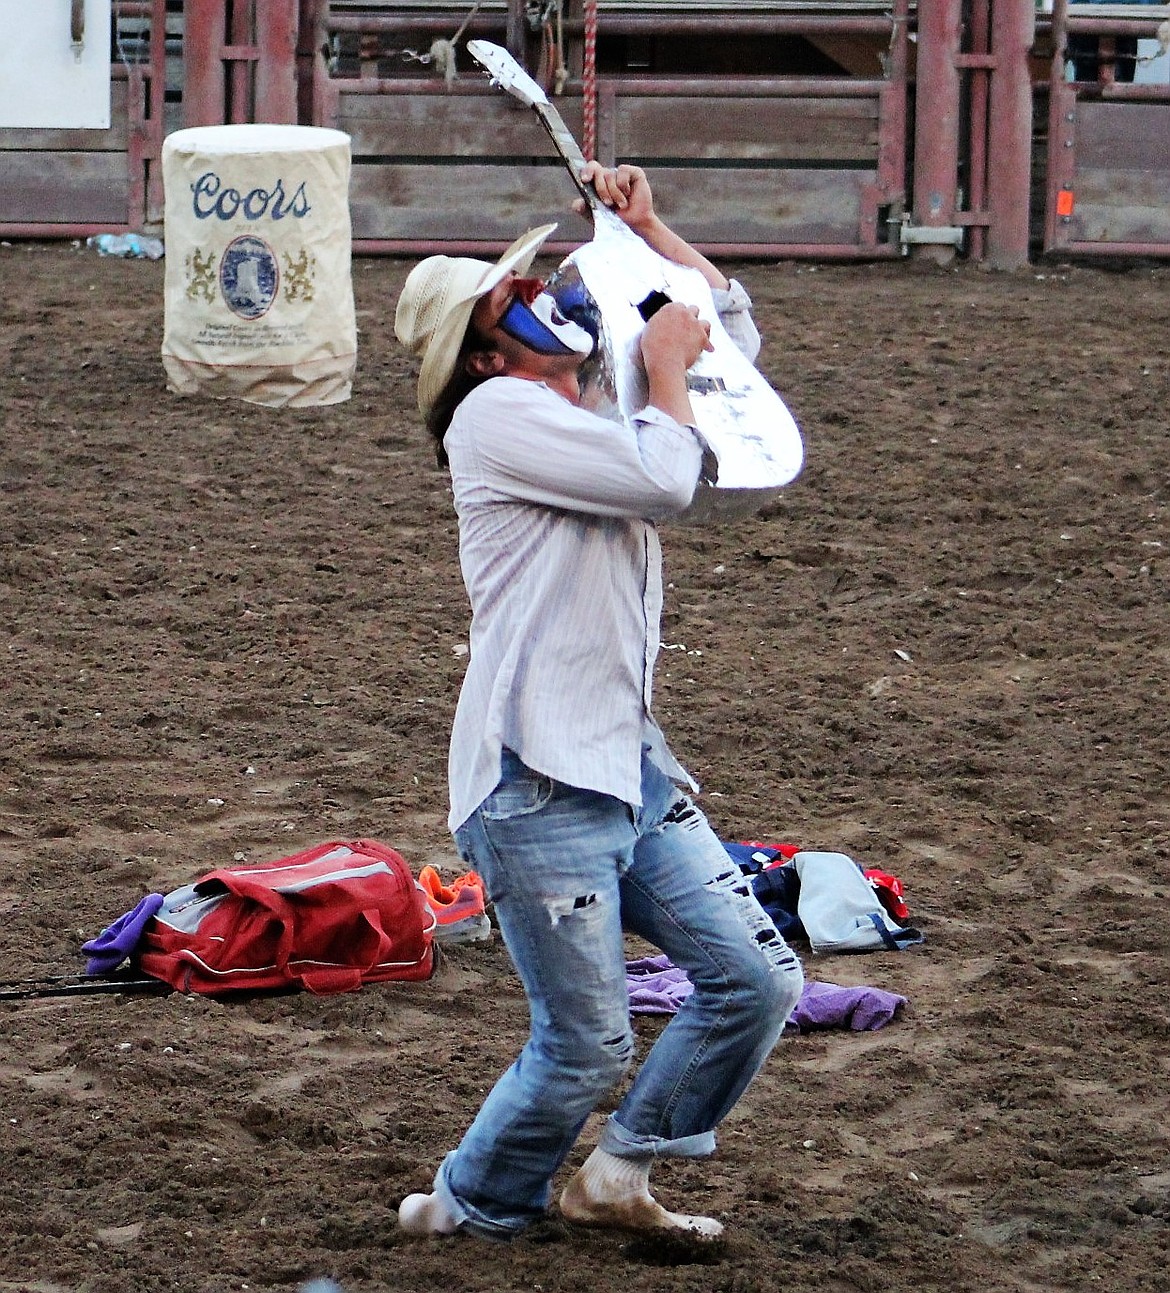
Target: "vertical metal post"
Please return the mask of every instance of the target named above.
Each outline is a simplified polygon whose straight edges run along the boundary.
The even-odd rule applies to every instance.
[[[240,53],[253,45],[253,0],[230,0],[230,36],[228,48],[224,51],[227,68],[228,101],[224,118],[234,124],[249,123],[253,118],[253,106],[254,60],[242,58]]]
[[[969,104],[968,209],[977,215],[985,213],[987,171],[989,68],[973,68],[970,74]],[[971,0],[969,42],[972,55],[990,57],[990,8],[992,0]],[[974,223],[968,230],[968,256],[975,262],[984,261],[986,244],[986,228]]]
[[[877,185],[882,200],[889,201],[893,194],[904,201],[906,182],[906,155],[908,95],[909,0],[893,0],[893,28],[885,69],[885,84],[880,92]],[[879,231],[874,225],[873,241],[885,241],[890,229]]]
[[[164,213],[164,194],[161,161],[161,146],[165,131],[166,51],[166,0],[152,0],[150,24],[150,62],[151,76],[149,92],[149,125],[145,157],[147,166],[146,207],[146,221],[150,224],[162,223]]]
[[[259,48],[259,57],[256,67],[254,93],[254,121],[284,124],[297,124],[297,79],[296,74],[299,0],[269,0],[256,6],[256,43]]]
[[[953,225],[957,201],[960,107],[960,77],[956,62],[960,49],[962,0],[927,0],[918,8],[918,42],[915,113],[915,142],[913,214],[914,225],[927,228]],[[913,254],[945,264],[956,255],[953,247],[935,244],[914,245]]]
[[[147,176],[148,156],[150,149],[150,92],[158,70],[153,58],[154,36],[152,27],[151,38],[151,65],[145,76],[139,62],[127,63],[126,101],[128,124],[127,149],[127,164],[129,184],[127,222],[130,228],[142,228],[148,220]],[[112,20],[117,21],[116,11]]]
[[[184,126],[190,127],[222,124],[224,119],[225,95],[225,81],[222,51],[225,39],[225,6],[222,0],[185,0],[184,12],[183,61],[184,72],[183,109]]]
[[[1065,73],[1067,34],[1068,0],[1054,0],[1052,18],[1052,58],[1049,75],[1049,96],[1044,239],[1044,252],[1058,249],[1069,241],[1075,198],[1075,140],[1077,95],[1075,87],[1067,81]]]
[[[987,265],[993,269],[1012,270],[1027,265],[1029,248],[1032,139],[1032,91],[1028,59],[1035,37],[1035,0],[993,0],[991,38],[995,64],[989,94],[989,144]]]
[[[337,126],[339,111],[339,94],[337,83],[333,80],[327,55],[330,39],[328,20],[329,16],[329,0],[306,0],[310,27],[307,33],[302,32],[303,40],[307,41],[311,58],[308,115],[305,124],[333,129]]]
[[[297,123],[307,125],[315,124],[313,110],[315,82],[318,65],[323,63],[322,48],[327,40],[323,28],[328,0],[299,0],[298,30],[296,50]]]

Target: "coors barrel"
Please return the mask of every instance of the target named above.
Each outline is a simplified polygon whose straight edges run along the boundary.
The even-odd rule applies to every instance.
[[[351,233],[348,194],[351,161],[349,136],[336,130],[286,125],[243,124],[185,129],[169,134],[162,148],[166,240],[165,315],[162,357],[169,388],[179,393],[233,397],[268,406],[328,405],[350,397],[356,361],[356,328],[351,275]]]

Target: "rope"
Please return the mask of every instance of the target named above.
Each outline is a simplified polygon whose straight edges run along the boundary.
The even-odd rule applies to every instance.
[[[421,55],[411,49],[405,49],[401,51],[403,57],[426,65],[433,64],[436,72],[443,76],[449,89],[457,77],[456,56],[456,46],[474,17],[482,6],[483,0],[477,0],[451,39],[437,38],[432,44],[428,52]]]
[[[598,14],[597,9],[597,0],[584,0],[583,111],[583,152],[587,161],[596,158],[597,136],[597,102],[596,47]]]
[[[557,96],[562,94],[569,73],[564,61],[563,0],[548,0],[539,14],[535,16],[541,35],[541,45],[538,63],[537,80],[548,93]],[[553,22],[555,13],[556,27]]]
[[[534,77],[547,93],[558,96],[562,94],[568,75],[564,60],[564,43],[563,20],[564,0],[528,0],[526,7],[526,17],[529,30],[540,35],[540,48]]]
[[[568,76],[568,69],[564,61],[564,54],[563,5],[562,0],[558,0],[557,9],[557,32],[556,39],[557,61],[554,76],[553,92],[557,96],[562,95]]]

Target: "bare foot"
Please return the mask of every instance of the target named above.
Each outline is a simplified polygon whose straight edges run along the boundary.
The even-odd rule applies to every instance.
[[[723,1225],[715,1218],[671,1212],[654,1200],[647,1188],[626,1193],[610,1193],[589,1180],[583,1169],[571,1179],[560,1197],[560,1210],[566,1219],[580,1224],[637,1231],[663,1230],[687,1233],[697,1237],[714,1239],[723,1233]]]
[[[410,1234],[452,1235],[458,1225],[440,1200],[437,1194],[414,1193],[405,1197],[399,1205],[398,1219],[399,1227]]]

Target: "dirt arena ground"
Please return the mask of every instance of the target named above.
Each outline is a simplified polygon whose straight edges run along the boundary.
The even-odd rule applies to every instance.
[[[430,1176],[526,1033],[524,1003],[499,941],[454,949],[429,983],[223,1003],[177,995],[40,997],[0,1002],[0,1289],[60,1293],[261,1293],[329,1275],[351,1293],[391,1290],[988,1293],[1165,1290],[1170,1229],[1170,794],[1167,790],[1170,592],[1170,270],[1049,265],[1002,277],[968,268],[741,266],[767,340],[761,364],[807,431],[807,470],[764,516],[720,528],[667,531],[668,606],[657,708],[720,834],[837,849],[901,876],[925,945],[900,953],[804,958],[809,978],[890,988],[910,999],[904,1014],[879,1033],[822,1032],[786,1040],[724,1127],[715,1159],[655,1172],[665,1202],[723,1217],[727,1242],[700,1252],[547,1222],[511,1245],[401,1238],[394,1206]],[[263,861],[325,839],[374,836],[451,876],[459,868],[444,827],[446,738],[463,664],[466,612],[447,486],[423,442],[414,409],[412,364],[394,346],[389,319],[406,264],[356,262],[361,357],[354,399],[328,409],[286,412],[167,395],[160,366],[162,264],[103,260],[80,248],[21,244],[0,248],[0,687],[0,977],[9,983],[80,970],[80,944],[149,892],[174,888],[237,856]],[[641,1017],[636,1032],[649,1045],[662,1023]]]

